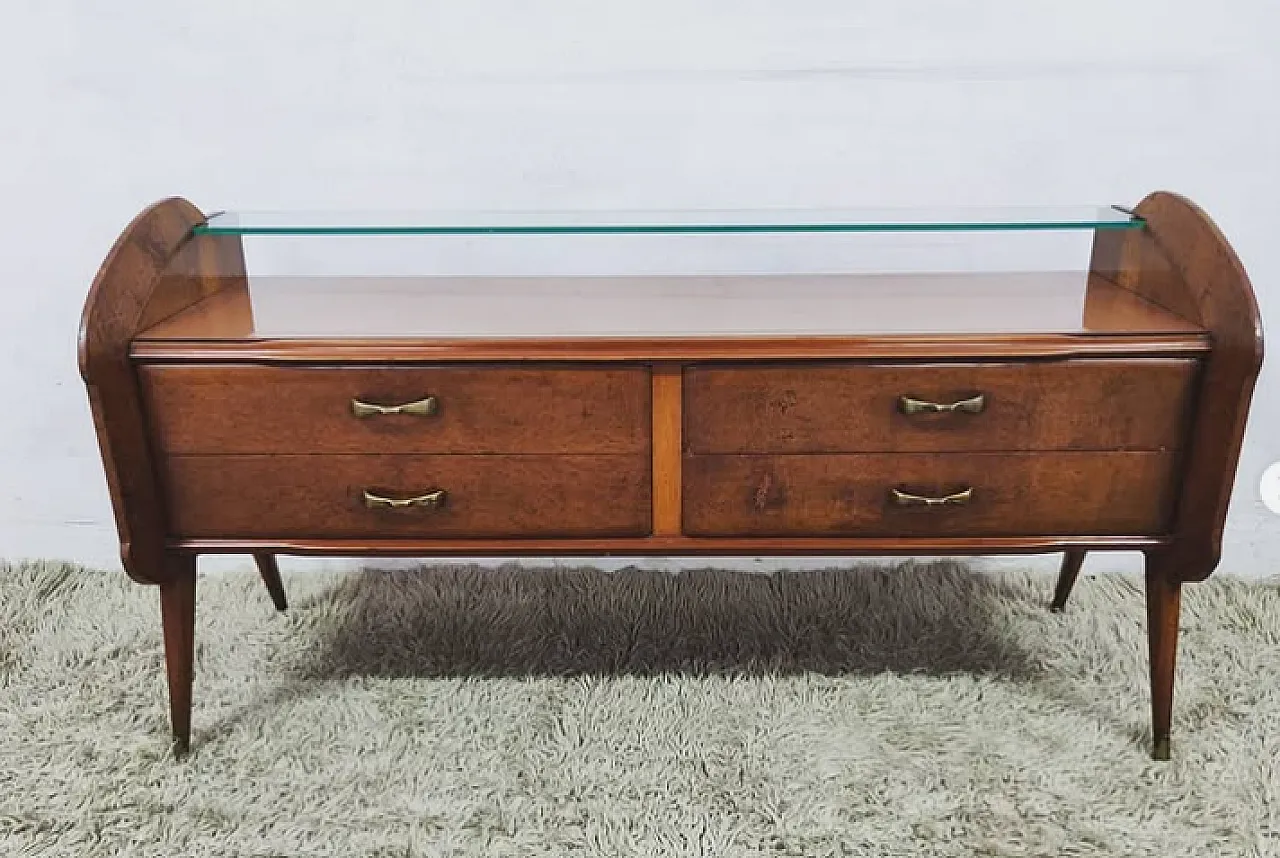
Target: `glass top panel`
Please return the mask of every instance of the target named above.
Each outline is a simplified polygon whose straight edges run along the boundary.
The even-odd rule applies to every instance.
[[[1066,207],[982,207],[927,209],[787,209],[607,211],[603,210],[557,211],[291,212],[252,211],[215,213],[194,230],[199,234],[254,235],[465,235],[750,233],[827,232],[935,232],[1130,229],[1142,227],[1143,221],[1121,207],[1070,206]]]

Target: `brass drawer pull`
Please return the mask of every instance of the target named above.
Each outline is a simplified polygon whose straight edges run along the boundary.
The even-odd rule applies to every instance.
[[[979,394],[972,397],[949,403],[939,403],[918,399],[905,395],[899,397],[899,408],[902,413],[907,415],[926,413],[965,413],[974,414],[981,413],[985,407],[985,394]]]
[[[973,490],[971,487],[955,493],[939,497],[933,497],[911,494],[895,488],[890,488],[890,497],[893,503],[899,506],[924,506],[928,507],[945,506],[959,506],[966,505],[972,500]]]
[[[361,418],[380,415],[400,415],[429,416],[435,414],[438,409],[438,403],[436,397],[428,396],[419,400],[391,406],[365,402],[359,399],[351,399],[351,410],[354,416]]]
[[[391,498],[378,495],[371,492],[366,489],[363,493],[363,502],[366,507],[372,509],[402,509],[415,508],[438,509],[444,506],[447,494],[445,490],[439,489],[420,496],[405,498]]]

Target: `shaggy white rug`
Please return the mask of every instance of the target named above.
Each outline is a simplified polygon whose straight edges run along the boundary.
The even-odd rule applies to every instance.
[[[1142,588],[1125,578],[1083,578],[1064,616],[1047,612],[1052,580],[1022,575],[975,575],[944,564],[754,575],[719,571],[680,574],[444,567],[354,575],[285,573],[291,610],[277,615],[254,572],[200,579],[193,751],[184,761],[169,756],[157,591],[108,574],[49,563],[0,567],[0,855],[96,856],[770,855],[775,856],[1276,855],[1280,847],[1280,589],[1221,580],[1185,588],[1172,763],[1150,761]]]

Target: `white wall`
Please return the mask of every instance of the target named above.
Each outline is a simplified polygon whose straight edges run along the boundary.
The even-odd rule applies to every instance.
[[[1280,271],[1280,8],[1271,0],[1080,0],[1055,4],[1010,0],[798,0],[771,2],[583,2],[215,0],[207,3],[7,0],[0,6],[0,429],[0,556],[65,557],[102,565],[118,563],[107,497],[73,352],[82,298],[105,251],[132,214],[156,198],[180,193],[205,208],[730,207],[1134,202],[1158,187],[1184,192],[1214,215],[1250,270],[1266,315],[1276,317]],[[1258,501],[1261,468],[1280,457],[1280,408],[1274,364],[1263,371],[1230,522],[1224,569],[1252,576],[1280,570],[1280,523]]]

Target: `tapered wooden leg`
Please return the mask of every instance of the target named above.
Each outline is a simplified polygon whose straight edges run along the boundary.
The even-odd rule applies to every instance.
[[[196,557],[192,555],[172,555],[167,558],[171,578],[160,586],[162,620],[174,749],[176,754],[185,754],[189,748],[192,700],[196,574]]]
[[[253,555],[262,579],[277,610],[282,612],[287,609],[286,597],[275,556],[269,553],[257,553]]]
[[[1170,760],[1170,734],[1181,589],[1181,583],[1170,578],[1158,554],[1147,554],[1145,573],[1150,669],[1153,737],[1153,759]]]
[[[1077,578],[1087,551],[1076,549],[1067,549],[1064,554],[1063,561],[1058,578],[1052,603],[1050,608],[1051,612],[1059,613],[1063,611]]]

